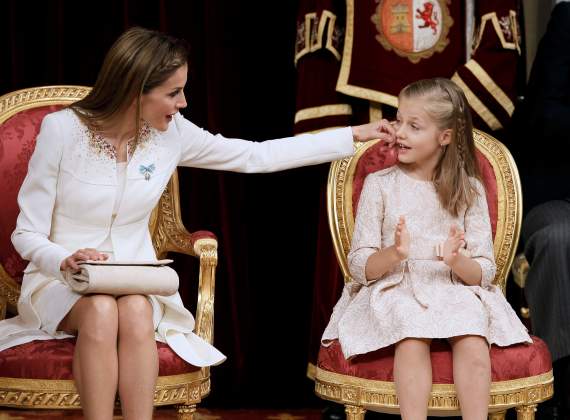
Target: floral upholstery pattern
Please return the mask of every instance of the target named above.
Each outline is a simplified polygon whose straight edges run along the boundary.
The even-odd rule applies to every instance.
[[[19,208],[17,202],[17,195],[27,172],[29,160],[35,147],[35,141],[40,129],[41,122],[46,114],[59,110],[62,106],[56,105],[50,105],[19,112],[0,125],[0,178],[4,181],[0,182],[0,197],[2,197],[2,206],[0,206],[0,264],[11,277],[19,283],[22,281],[23,271],[27,264],[16,252],[10,240],[10,236],[15,228]]]

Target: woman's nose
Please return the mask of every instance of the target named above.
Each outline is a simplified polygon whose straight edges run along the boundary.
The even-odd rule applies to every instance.
[[[178,109],[182,109],[187,107],[187,103],[184,92],[181,92],[181,98],[178,102],[177,105]]]

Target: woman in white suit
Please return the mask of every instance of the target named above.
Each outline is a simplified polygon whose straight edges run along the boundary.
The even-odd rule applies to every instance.
[[[124,419],[152,419],[154,387],[158,373],[157,340],[167,342],[177,354],[193,365],[206,366],[222,362],[226,356],[193,334],[194,318],[184,307],[178,293],[170,297],[129,295],[117,298],[107,295],[78,295],[62,282],[62,272],[79,270],[78,263],[85,260],[143,260],[156,259],[148,228],[149,217],[175,168],[179,165],[242,172],[268,172],[339,159],[353,154],[353,140],[365,141],[376,137],[392,141],[393,130],[386,121],[334,130],[316,135],[307,135],[258,143],[215,136],[199,128],[180,115],[179,110],[187,106],[183,90],[187,77],[187,50],[182,42],[160,33],[135,27],[122,34],[107,54],[94,87],[88,96],[65,109],[45,117],[18,199],[20,210],[12,241],[19,254],[30,263],[26,269],[18,305],[19,316],[0,322],[0,350],[32,340],[77,336],[73,365],[73,373],[86,419],[111,419],[117,389],[120,395]]]

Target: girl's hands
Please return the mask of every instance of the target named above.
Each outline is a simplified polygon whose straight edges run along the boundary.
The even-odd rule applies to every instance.
[[[398,256],[400,260],[404,260],[408,257],[409,253],[410,241],[410,235],[406,225],[405,218],[404,216],[400,216],[395,232],[395,249]]]
[[[465,247],[464,232],[460,230],[457,226],[453,225],[450,229],[448,238],[443,245],[443,261],[449,266],[453,265],[459,253],[460,249]]]
[[[92,248],[87,248],[83,249],[80,249],[62,261],[60,268],[61,271],[71,271],[75,272],[80,270],[78,263],[89,260],[97,261],[104,260],[108,260],[108,255],[100,252]]]
[[[366,124],[352,127],[353,136],[356,141],[364,142],[370,140],[379,139],[383,141],[391,147],[391,146],[395,145],[396,139],[396,131],[390,122],[384,119]]]

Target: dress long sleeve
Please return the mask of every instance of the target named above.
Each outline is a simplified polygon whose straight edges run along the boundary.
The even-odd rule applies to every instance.
[[[482,270],[481,287],[487,287],[492,284],[496,272],[491,227],[484,188],[479,181],[474,181],[478,194],[476,199],[472,205],[467,209],[465,216],[465,241],[473,259],[480,264]]]
[[[29,163],[28,172],[18,195],[18,202],[20,209],[16,228],[11,237],[14,247],[23,258],[31,262],[43,272],[60,277],[60,265],[63,259],[71,254],[68,250],[50,240],[50,232],[53,212],[56,200],[59,167],[63,151],[63,145],[62,136],[56,119],[48,115],[44,119],[36,142],[36,146]]]
[[[359,283],[366,285],[370,282],[366,278],[365,270],[367,261],[369,257],[380,249],[382,238],[382,227],[384,207],[381,190],[378,183],[374,181],[373,177],[368,176],[365,180],[359,203],[355,221],[355,225],[351,247],[348,257],[349,268],[352,278]],[[370,279],[373,281],[378,279]]]

